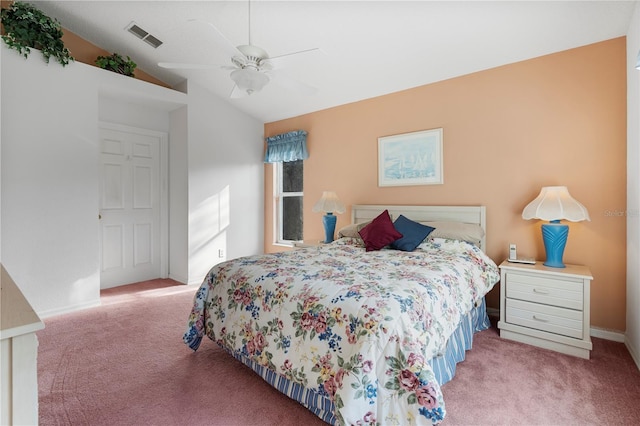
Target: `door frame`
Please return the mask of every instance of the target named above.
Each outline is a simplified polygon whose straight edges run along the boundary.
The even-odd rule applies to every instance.
[[[164,132],[104,121],[98,121],[98,134],[101,129],[118,131],[156,137],[160,139],[159,153],[160,157],[159,162],[160,167],[159,174],[160,183],[159,187],[160,193],[160,256],[160,278],[168,278],[169,250],[168,244],[169,240],[169,226],[168,173],[168,132]],[[100,253],[98,254],[102,260],[102,240],[101,233],[99,233],[100,243],[99,247]]]

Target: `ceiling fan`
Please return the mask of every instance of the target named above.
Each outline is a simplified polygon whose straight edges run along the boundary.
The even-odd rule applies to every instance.
[[[181,63],[159,62],[158,66],[169,69],[205,69],[218,68],[231,70],[230,77],[235,83],[230,96],[232,98],[237,98],[258,92],[264,88],[271,80],[275,80],[286,88],[308,95],[315,93],[317,89],[290,77],[280,70],[280,66],[293,55],[321,52],[320,48],[314,48],[290,53],[270,58],[265,50],[251,43],[251,2],[248,1],[248,45],[234,46],[212,23],[200,21],[196,19],[192,20],[208,24],[213,30],[213,36],[214,42],[224,49],[231,57],[231,65],[198,64],[192,63]]]

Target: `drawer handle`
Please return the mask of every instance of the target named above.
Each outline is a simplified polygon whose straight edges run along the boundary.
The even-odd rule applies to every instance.
[[[541,294],[545,294],[545,295],[549,294],[549,292],[545,290],[540,290],[536,288],[534,288],[533,291],[535,293]]]
[[[533,319],[540,322],[548,322],[548,320],[543,318],[540,318],[535,315],[533,315]]]

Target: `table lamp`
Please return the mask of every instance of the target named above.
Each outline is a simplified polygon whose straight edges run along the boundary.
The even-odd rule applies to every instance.
[[[343,203],[338,198],[335,192],[331,191],[324,191],[321,198],[316,203],[313,208],[313,212],[325,212],[323,218],[323,222],[325,233],[325,238],[324,243],[331,243],[334,239],[334,234],[337,218],[333,213],[344,213],[346,209]]]
[[[568,225],[560,223],[560,220],[567,220],[573,222],[577,222],[590,219],[587,208],[569,195],[567,187],[562,186],[543,187],[539,195],[524,208],[522,215],[523,219],[538,219],[550,221],[550,223],[542,225],[542,233],[546,256],[545,266],[557,268],[564,268],[563,255],[569,231]]]

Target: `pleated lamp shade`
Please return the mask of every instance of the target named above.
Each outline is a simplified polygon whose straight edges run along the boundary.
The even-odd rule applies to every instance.
[[[551,186],[549,187],[543,187],[539,195],[524,208],[522,215],[523,219],[538,219],[550,221],[559,220],[567,220],[573,222],[577,222],[585,220],[591,221],[586,207],[572,197],[569,192],[566,186]]]
[[[313,212],[340,213],[344,213],[346,210],[345,205],[340,201],[335,192],[331,191],[324,191],[321,198],[317,201],[313,208]]]

